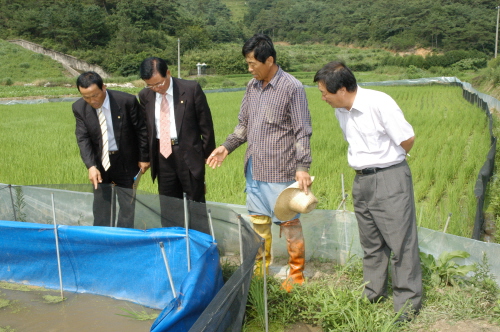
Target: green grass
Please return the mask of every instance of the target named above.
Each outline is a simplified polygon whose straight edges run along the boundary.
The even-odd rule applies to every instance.
[[[439,321],[455,322],[460,321],[486,320],[493,324],[492,329],[500,320],[500,307],[497,300],[498,288],[488,271],[488,261],[479,264],[479,268],[474,276],[462,279],[454,286],[436,286],[432,281],[432,274],[424,268],[423,279],[424,292],[423,307],[419,314],[412,322],[401,325],[393,325],[396,316],[393,311],[392,297],[389,291],[388,301],[372,304],[362,297],[363,285],[362,261],[358,258],[353,258],[344,266],[314,260],[308,261],[308,269],[316,271],[316,276],[308,279],[304,285],[295,287],[290,294],[280,289],[280,281],[273,278],[268,278],[267,290],[270,332],[282,332],[287,327],[299,322],[321,327],[323,331],[371,331],[375,332],[406,331],[436,331],[434,325]],[[243,331],[248,332],[264,331],[262,308],[262,278],[254,277],[251,284]]]
[[[413,175],[419,225],[436,230],[442,230],[448,214],[452,213],[447,233],[470,237],[475,214],[476,202],[473,191],[478,172],[484,162],[489,146],[489,136],[486,117],[482,111],[464,100],[458,87],[432,85],[413,87],[373,87],[393,96],[416,131],[416,141],[409,160]],[[88,183],[87,172],[80,158],[74,134],[75,121],[71,109],[71,102],[30,105],[18,105],[0,106],[0,145],[0,183],[23,185]],[[354,173],[347,163],[347,147],[332,108],[321,100],[319,91],[315,88],[307,88],[307,92],[313,123],[313,135],[311,141],[313,161],[310,173],[317,177],[312,189],[320,201],[318,208],[336,210],[342,198],[342,176],[346,192],[350,193]],[[246,145],[241,147],[228,156],[222,167],[214,170],[207,167],[207,200],[245,205],[243,162]],[[236,126],[239,109],[244,91],[220,93],[208,93],[207,98],[213,114],[217,145],[221,144]],[[156,193],[158,188],[152,182],[148,172],[142,179],[139,189]],[[352,211],[352,200],[349,194],[346,207]]]
[[[65,77],[65,71],[61,64],[47,56],[29,51],[20,46],[0,39],[0,85],[6,84],[9,80],[11,84],[17,82],[31,83],[39,79],[55,78],[61,78]]]

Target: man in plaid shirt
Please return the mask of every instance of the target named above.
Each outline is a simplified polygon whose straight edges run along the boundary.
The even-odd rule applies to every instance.
[[[290,270],[287,278],[281,286],[289,292],[294,284],[302,284],[304,280],[303,274],[305,259],[305,247],[299,213],[290,220],[281,221],[274,216],[274,206],[278,196],[283,190],[296,181],[301,189],[307,194],[312,181],[309,172],[311,161],[310,138],[312,134],[311,120],[305,92],[301,83],[291,75],[283,71],[276,63],[276,52],[270,37],[257,33],[244,44],[242,51],[253,79],[249,82],[242,102],[237,125],[233,133],[229,135],[224,143],[213,151],[206,163],[213,168],[219,167],[227,155],[246,142],[248,146],[246,151],[244,168],[246,180],[247,206],[254,230],[265,239],[266,274],[268,272],[271,256],[270,252],[272,240],[271,227],[273,222],[280,226],[280,232],[286,236]],[[257,274],[263,274],[261,253],[257,257]]]

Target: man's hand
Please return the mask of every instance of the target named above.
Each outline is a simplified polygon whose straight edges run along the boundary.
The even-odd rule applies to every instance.
[[[311,178],[308,172],[304,171],[297,171],[296,174],[295,179],[299,184],[299,186],[300,190],[304,191],[305,194],[308,194],[308,188],[311,186],[312,182]]]
[[[94,185],[94,189],[98,190],[98,184],[101,183],[102,183],[102,179],[100,171],[94,166],[93,166],[88,169],[89,175],[89,179],[92,183]]]
[[[214,169],[217,167],[220,167],[222,163],[227,156],[229,152],[228,151],[224,146],[220,146],[214,150],[206,161],[206,165],[207,164]]]
[[[150,162],[139,162],[138,165],[141,170],[142,174],[144,174],[150,167]]]

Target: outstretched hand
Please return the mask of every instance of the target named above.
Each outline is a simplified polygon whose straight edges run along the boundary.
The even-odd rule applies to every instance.
[[[222,163],[227,156],[229,152],[228,151],[224,146],[220,146],[214,150],[206,160],[206,164],[210,166],[211,168],[215,169],[216,167],[220,167]]]

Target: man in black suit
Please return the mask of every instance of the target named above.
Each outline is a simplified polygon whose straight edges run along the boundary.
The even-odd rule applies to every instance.
[[[97,73],[91,71],[80,74],[76,83],[82,97],[71,106],[76,120],[76,136],[82,159],[88,170],[89,180],[93,183],[94,193],[94,200],[93,209],[95,226],[113,226],[114,210],[112,195],[114,184],[120,208],[117,226],[134,228],[135,198],[132,193],[134,178],[140,172],[144,173],[149,167],[149,153],[146,127],[141,109],[136,97],[130,94],[118,91],[107,90],[102,79]]]
[[[140,67],[140,76],[147,85],[139,94],[140,105],[144,108],[149,142],[151,161],[151,173],[153,181],[158,177],[158,189],[161,196],[162,226],[183,226],[179,221],[169,217],[174,212],[178,212],[180,206],[172,207],[172,200],[166,200],[165,196],[182,199],[185,192],[188,200],[205,203],[205,161],[215,147],[215,138],[211,113],[204,93],[198,82],[172,78],[165,60],[155,57],[151,57],[144,60]]]

